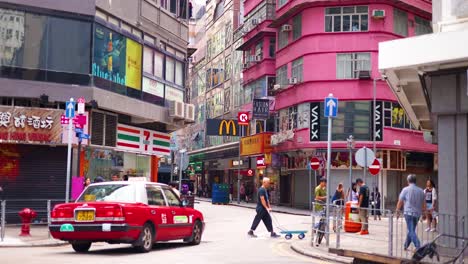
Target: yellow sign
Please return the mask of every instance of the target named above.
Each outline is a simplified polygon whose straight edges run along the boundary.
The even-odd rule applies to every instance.
[[[235,136],[237,135],[236,126],[234,121],[232,120],[226,121],[228,120],[222,120],[219,127],[219,134],[220,136],[223,135],[223,127],[225,127],[226,131],[226,135],[230,135],[230,130],[232,126],[233,131],[232,135]]]
[[[270,153],[265,153],[264,156],[264,161],[265,165],[268,165],[272,163],[272,154]]]
[[[241,140],[241,156],[245,156],[262,154],[271,153],[272,149],[270,141],[271,141],[271,133],[260,133],[262,134],[257,134],[252,136],[244,137]]]
[[[142,50],[142,46],[138,43],[132,40],[127,38],[126,42],[126,72],[125,70],[126,76],[126,86],[139,90],[141,90],[142,70],[141,72]]]

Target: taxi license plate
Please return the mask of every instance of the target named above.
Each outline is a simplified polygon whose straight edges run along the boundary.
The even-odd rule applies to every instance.
[[[79,210],[81,211],[76,211],[75,216],[75,220],[78,221],[94,221],[95,217],[95,211],[93,210]]]

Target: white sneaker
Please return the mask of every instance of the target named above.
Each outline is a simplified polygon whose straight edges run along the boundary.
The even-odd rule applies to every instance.
[[[429,227],[424,230],[427,232],[431,231],[431,228]]]
[[[434,232],[438,231],[435,229],[437,228],[433,228],[429,231]]]

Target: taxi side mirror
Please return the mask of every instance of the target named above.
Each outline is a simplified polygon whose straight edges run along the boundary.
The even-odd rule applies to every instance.
[[[184,199],[183,201],[182,199],[182,207],[186,207],[190,204],[189,203],[188,201]]]

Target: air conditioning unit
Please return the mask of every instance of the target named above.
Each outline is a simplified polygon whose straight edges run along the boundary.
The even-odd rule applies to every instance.
[[[186,123],[191,123],[195,122],[195,105],[191,104],[185,104],[185,119]]]
[[[179,101],[169,101],[169,113],[170,117],[180,120],[185,119],[184,113],[185,111],[184,103]]]
[[[244,68],[242,69],[246,69],[249,68],[249,63],[243,63],[242,67]]]
[[[275,84],[273,87],[273,91],[277,91],[281,89],[281,85],[279,84]]]
[[[298,81],[296,77],[293,77],[288,80],[289,84],[293,85],[298,83]]]
[[[367,70],[360,70],[362,71],[358,71],[358,79],[364,80],[368,80],[371,79],[371,72]]]
[[[255,55],[251,55],[248,57],[248,61],[251,62],[255,62],[256,60],[256,56]]]
[[[292,26],[288,24],[284,24],[283,26],[282,24],[281,31],[283,32],[287,32],[292,31]]]
[[[386,18],[385,17],[385,10],[373,10],[372,13],[372,17],[378,19]]]
[[[255,26],[259,24],[259,20],[257,19],[252,19],[252,25],[254,25]]]
[[[262,60],[262,56],[261,55],[257,55],[256,54],[255,59],[256,62],[260,62]]]
[[[251,31],[250,30],[248,27],[243,27],[242,30],[243,33],[245,34]]]

